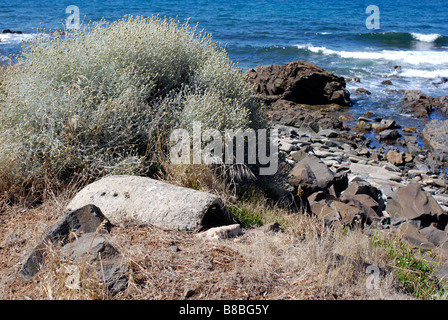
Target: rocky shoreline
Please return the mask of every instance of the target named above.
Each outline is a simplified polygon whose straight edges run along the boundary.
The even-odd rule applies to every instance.
[[[367,234],[373,235],[378,232],[396,234],[416,248],[435,250],[448,259],[448,196],[446,166],[448,147],[448,120],[436,120],[428,121],[422,133],[411,127],[402,128],[392,119],[371,118],[373,113],[355,119],[345,113],[344,106],[349,106],[349,95],[345,88],[345,80],[331,75],[307,62],[298,61],[289,77],[285,73],[285,67],[265,66],[250,70],[249,76],[257,85],[259,95],[267,104],[272,127],[279,129],[280,169],[277,181],[284,194],[285,204],[300,202],[306,208],[306,212],[316,216],[329,226],[338,222],[348,226],[360,225]],[[448,102],[447,97],[431,98],[418,91],[404,91],[403,110],[417,117],[428,117],[434,109],[446,113]],[[322,105],[300,104],[299,92],[290,92],[311,80],[315,78],[315,86],[322,88],[333,87],[337,97],[345,96],[343,103]],[[380,143],[379,147],[371,146],[371,133]],[[417,138],[421,138],[426,143],[422,148]],[[269,79],[266,78],[266,70],[271,70]],[[283,87],[287,90],[279,90],[275,87]],[[327,99],[327,103],[333,103],[332,99]],[[319,104],[323,100],[315,99]],[[263,79],[263,86],[258,79]]]

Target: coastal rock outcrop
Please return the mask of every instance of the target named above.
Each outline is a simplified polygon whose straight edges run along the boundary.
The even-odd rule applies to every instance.
[[[448,96],[434,97],[422,94],[420,90],[405,90],[404,93],[403,103],[403,107],[400,108],[400,112],[410,113],[418,117],[427,118],[432,111],[436,110],[448,116]]]
[[[257,91],[264,100],[271,102],[281,99],[283,99],[299,103],[316,105],[321,104],[329,104],[333,103],[344,106],[351,106],[350,95],[346,87],[345,78],[336,76],[317,65],[302,60],[287,63],[282,66],[276,64],[270,65],[261,65],[254,69],[250,69],[247,73],[250,80],[257,85]]]

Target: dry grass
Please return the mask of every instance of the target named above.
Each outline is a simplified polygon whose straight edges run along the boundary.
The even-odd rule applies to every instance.
[[[0,299],[227,299],[407,299],[412,298],[402,293],[391,275],[381,279],[379,290],[367,289],[366,282],[368,275],[363,271],[362,262],[385,268],[386,260],[384,252],[378,248],[372,248],[369,238],[357,230],[331,229],[324,228],[316,220],[304,215],[291,214],[281,208],[270,208],[262,202],[258,207],[266,222],[277,220],[282,223],[284,231],[276,234],[262,232],[256,229],[247,229],[242,237],[216,242],[207,242],[197,239],[195,235],[156,227],[127,224],[114,227],[109,237],[111,242],[123,255],[130,265],[130,279],[126,289],[114,297],[110,297],[102,285],[99,274],[91,274],[82,278],[82,284],[78,289],[68,286],[74,268],[62,259],[58,247],[49,247],[46,266],[31,280],[26,281],[17,274],[22,262],[48,229],[60,218],[73,192],[67,192],[60,196],[49,199],[37,208],[26,208],[22,206],[9,207],[0,214]],[[181,250],[176,252],[169,248],[174,244]],[[258,208],[252,205],[253,211]]]

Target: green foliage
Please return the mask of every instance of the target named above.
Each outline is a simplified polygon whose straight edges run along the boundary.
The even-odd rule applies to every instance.
[[[229,210],[233,215],[236,221],[243,227],[259,227],[263,225],[263,217],[256,211],[249,208],[242,208],[230,207]]]
[[[373,246],[385,249],[391,265],[397,278],[403,285],[406,290],[420,299],[436,299],[442,297],[446,297],[446,292],[448,287],[435,278],[432,274],[436,266],[436,261],[430,259],[431,252],[424,253],[420,250],[414,250],[405,243],[399,239],[382,239],[376,235],[372,240]]]
[[[0,192],[14,185],[26,186],[36,192],[44,188],[43,181],[50,179],[52,183],[64,182],[77,177],[87,180],[108,174],[148,174],[168,153],[167,139],[173,128],[189,128],[194,121],[201,121],[203,129],[212,128],[223,130],[227,128],[258,128],[264,125],[261,107],[254,93],[253,87],[242,73],[229,59],[225,49],[213,42],[210,36],[189,25],[188,21],[182,24],[172,19],[127,17],[112,23],[101,21],[68,34],[64,38],[39,36],[30,42],[0,86],[0,127]]]

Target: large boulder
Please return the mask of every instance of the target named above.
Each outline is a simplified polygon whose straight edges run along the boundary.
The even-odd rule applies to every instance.
[[[406,186],[398,189],[395,192],[391,199],[388,199],[386,210],[391,217],[404,218],[411,220],[417,219],[429,223],[438,221],[443,212],[435,199],[429,194],[421,189],[421,188],[417,183],[413,182]]]
[[[448,161],[448,120],[432,120],[427,123],[422,133],[423,140],[428,145],[435,156],[441,161]]]
[[[346,88],[345,78],[336,76],[320,67],[312,63],[301,60],[292,62],[287,63],[282,66],[276,64],[259,66],[255,69],[250,69],[247,73],[249,77],[257,86],[257,90],[261,97],[268,101],[275,101],[279,99],[283,99],[299,103],[316,105],[333,103],[344,106],[351,105],[350,95]]]
[[[78,208],[88,204],[93,204],[100,208],[114,225],[131,221],[142,224],[151,224],[156,226],[194,232],[206,228],[234,224],[233,218],[219,197],[212,194],[178,186],[145,177],[121,175],[119,176],[109,176],[101,179],[87,186],[78,193],[67,206],[68,209]]]
[[[331,170],[328,167],[322,160],[313,155],[303,153],[303,155],[299,161],[292,170],[289,175],[289,183],[294,186],[301,187],[305,193],[310,194],[319,190],[325,190],[330,191],[333,195],[337,196],[348,186],[348,180],[346,174],[342,173],[335,173]],[[331,186],[332,190],[328,190]]]

